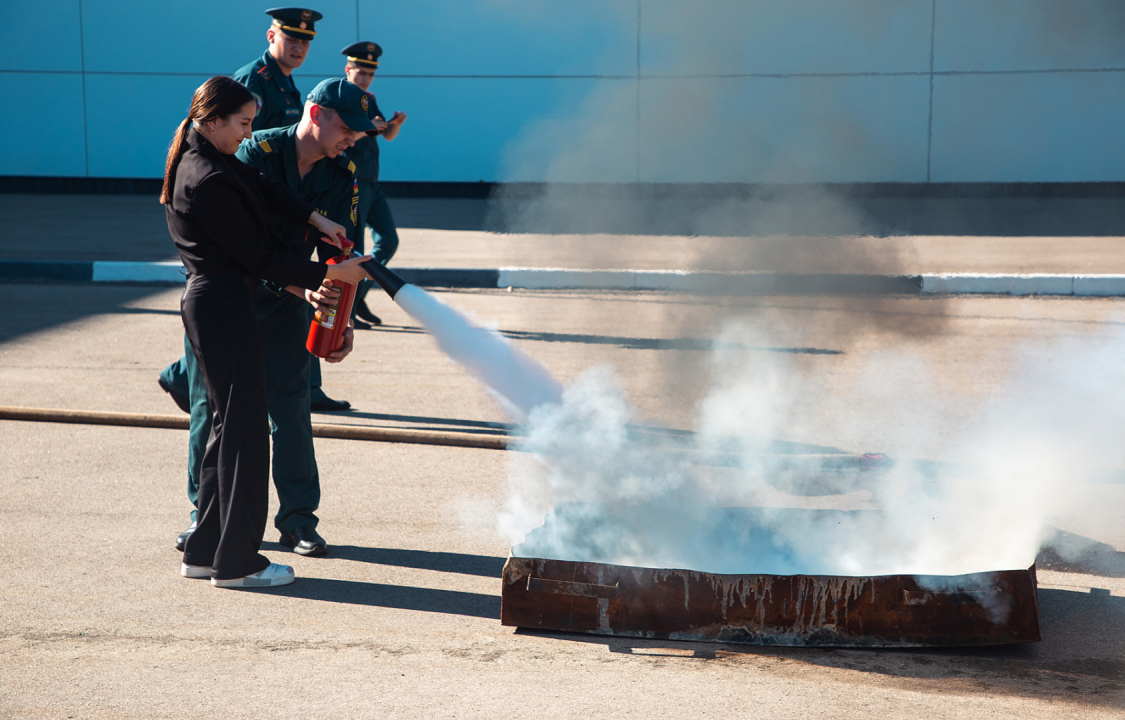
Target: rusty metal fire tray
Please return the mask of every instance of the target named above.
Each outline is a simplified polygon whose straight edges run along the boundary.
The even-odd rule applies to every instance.
[[[1030,642],[1040,640],[1035,567],[950,576],[884,575],[865,577],[818,575],[725,574],[683,569],[663,569],[594,562],[517,556],[520,550],[537,548],[532,533],[524,544],[515,547],[503,570],[501,621],[506,626],[624,637],[780,646],[894,647],[975,646]]]

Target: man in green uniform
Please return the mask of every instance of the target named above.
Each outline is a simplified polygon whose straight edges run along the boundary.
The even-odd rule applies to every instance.
[[[317,531],[320,488],[312,435],[309,396],[310,355],[305,347],[309,326],[306,301],[318,300],[318,294],[263,284],[258,291],[256,312],[264,349],[267,396],[273,442],[272,474],[280,505],[275,524],[281,535],[279,542],[303,555],[319,556],[327,553],[327,544]],[[237,157],[273,180],[284,182],[328,218],[354,231],[357,194],[353,164],[343,154],[364,132],[376,130],[367,113],[369,96],[342,78],[321,81],[310,94],[298,125],[257,131],[238,151]],[[337,249],[310,236],[308,228],[274,217],[276,231],[293,254],[307,260],[315,247],[323,260],[338,253]],[[210,429],[210,414],[199,417],[193,412],[189,440],[189,459],[201,458]],[[327,360],[341,362],[351,351],[353,334],[350,327],[346,332],[344,346]],[[203,384],[193,353],[187,356],[187,370],[192,386]],[[189,468],[189,478],[198,476],[198,466]]]
[[[236,71],[232,77],[248,87],[258,99],[261,107],[252,124],[253,131],[293,125],[302,118],[302,98],[290,74],[305,61],[311,40],[316,36],[315,23],[323,18],[319,12],[301,8],[274,8],[265,12],[274,18],[267,34],[268,48],[262,57]]]
[[[357,251],[362,252],[366,226],[371,226],[373,233],[372,255],[382,264],[387,264],[397,250],[399,239],[391,210],[379,185],[379,146],[375,136],[360,138],[347,154],[356,165],[356,175],[359,185]],[[346,78],[366,92],[370,87],[382,53],[381,47],[373,42],[357,42],[340,51],[348,58],[345,68]],[[389,121],[382,115],[372,93],[369,114],[383,139],[389,141],[395,139],[407,117],[404,112],[395,112]],[[381,324],[381,320],[365,305],[364,298],[372,282],[364,281],[357,290],[353,311],[357,327],[363,328]]]
[[[262,57],[238,70],[232,77],[248,87],[258,100],[260,107],[252,125],[254,130],[291,126],[301,119],[303,102],[290,74],[305,61],[311,40],[316,36],[315,23],[323,19],[319,12],[302,8],[274,8],[265,12],[273,18],[267,34],[268,48]],[[210,416],[202,383],[192,386],[186,359],[192,356],[192,351],[185,334],[185,353],[182,358],[163,369],[158,377],[159,386],[167,392],[181,409],[193,416]],[[320,389],[319,368],[317,364],[313,409],[329,411],[345,409],[349,406],[346,402],[331,400]],[[199,479],[191,470],[198,467],[202,459],[191,456],[196,447],[189,444],[189,464],[188,493],[194,507]],[[191,513],[192,525],[177,538],[177,550],[181,548],[195,525],[196,513]]]

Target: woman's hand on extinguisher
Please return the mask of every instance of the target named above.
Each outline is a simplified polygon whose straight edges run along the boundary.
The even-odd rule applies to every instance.
[[[324,358],[327,363],[337,363],[343,360],[352,351],[354,338],[353,323],[349,319],[349,324],[345,329],[343,339],[343,343],[341,347]]]
[[[371,255],[364,255],[355,257],[341,263],[328,265],[326,277],[331,280],[339,280],[351,284],[355,284],[370,277],[360,264],[371,259]]]
[[[310,223],[326,236],[325,241],[337,247],[342,247],[343,242],[351,242],[348,238],[346,229],[341,225],[330,220],[326,217],[315,211],[309,217]]]
[[[326,278],[320,287],[316,290],[309,290],[305,289],[303,293],[304,299],[317,311],[326,311],[337,306],[340,290],[332,286],[334,282]]]

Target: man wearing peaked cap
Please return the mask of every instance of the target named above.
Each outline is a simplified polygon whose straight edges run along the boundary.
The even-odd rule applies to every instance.
[[[355,163],[359,190],[357,250],[362,252],[366,226],[371,226],[373,234],[372,255],[384,265],[393,257],[399,243],[398,234],[389,205],[378,183],[380,150],[375,134],[356,141],[355,146],[346,152]],[[340,51],[347,57],[345,72],[349,81],[365,91],[371,86],[383,49],[375,42],[357,42]],[[372,93],[369,114],[377,126],[377,134],[389,142],[396,137],[406,117],[405,113],[395,112],[390,121],[384,118]],[[380,318],[367,307],[364,299],[371,282],[365,281],[358,288],[352,309],[359,328],[382,324]]]
[[[305,8],[275,8],[266,11],[273,19],[267,34],[268,48],[262,57],[238,70],[232,77],[247,86],[258,99],[261,106],[252,124],[254,130],[288,126],[297,122],[301,117],[302,99],[291,76],[292,72],[301,66],[307,55],[309,44],[316,34],[315,23],[323,18],[320,13]]]
[[[319,474],[314,451],[310,411],[310,374],[312,357],[304,347],[310,321],[309,304],[332,291],[322,287],[317,294],[299,293],[297,288],[283,288],[264,283],[257,290],[256,313],[264,353],[267,400],[273,443],[272,474],[280,505],[274,522],[281,535],[279,542],[302,555],[319,556],[327,553],[327,542],[317,533],[320,492]],[[298,124],[258,131],[238,149],[237,159],[260,170],[268,179],[283,182],[320,213],[349,229],[354,243],[356,192],[353,163],[342,154],[361,135],[376,128],[367,114],[369,99],[363,91],[339,77],[320,82],[309,95]],[[307,228],[273,216],[275,229],[292,255],[309,260],[315,247],[323,261],[340,251],[310,235]],[[189,463],[202,456],[211,428],[211,415],[192,413],[189,437]],[[192,354],[187,356],[186,364],[191,386],[202,385],[201,371]],[[352,349],[352,330],[347,329],[344,345],[328,362],[341,362]],[[199,467],[191,466],[188,478],[199,476]],[[347,409],[348,403],[337,403],[339,409]]]

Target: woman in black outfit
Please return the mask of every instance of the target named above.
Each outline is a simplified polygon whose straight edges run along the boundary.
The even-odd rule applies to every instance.
[[[190,342],[201,367],[214,420],[201,471],[198,527],[186,544],[181,571],[185,577],[209,577],[217,587],[265,587],[289,584],[294,578],[292,567],[273,564],[259,551],[267,520],[269,452],[268,425],[262,348],[254,310],[255,291],[260,279],[317,290],[325,279],[353,283],[369,277],[359,265],[367,256],[332,266],[288,256],[281,242],[270,235],[270,213],[298,222],[309,222],[334,245],[347,236],[343,227],[323,217],[284,184],[271,182],[233,156],[243,139],[249,138],[257,104],[249,90],[229,77],[216,76],[196,90],[189,117],[182,123],[170,146],[161,201],[165,206],[169,229],[189,276],[181,304],[181,316]]]

